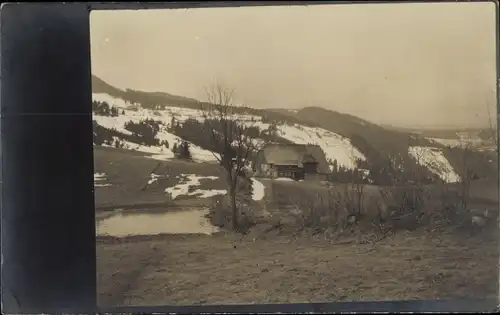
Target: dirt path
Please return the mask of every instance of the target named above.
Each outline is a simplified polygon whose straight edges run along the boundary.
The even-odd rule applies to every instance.
[[[234,236],[221,234],[214,236],[180,235],[168,235],[153,237],[137,237],[120,240],[99,238],[97,246],[98,262],[99,302],[101,306],[120,305],[169,305],[328,302],[335,301],[470,298],[496,297],[498,284],[498,253],[496,241],[458,240],[450,235],[402,234],[382,241],[370,252],[371,245],[338,245],[279,237],[263,240],[241,240]]]

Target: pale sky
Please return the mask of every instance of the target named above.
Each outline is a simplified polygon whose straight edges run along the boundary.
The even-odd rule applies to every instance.
[[[276,107],[287,108],[318,106],[358,116],[377,123],[411,127],[472,127],[488,125],[487,103],[494,113],[496,102],[496,85],[495,4],[491,2],[478,3],[428,3],[327,5],[293,6],[112,11],[92,11],[91,16],[91,46],[92,72],[110,84],[123,89],[127,88],[146,91],[158,91],[206,100],[204,87],[218,80],[235,89],[237,101],[256,108]]]

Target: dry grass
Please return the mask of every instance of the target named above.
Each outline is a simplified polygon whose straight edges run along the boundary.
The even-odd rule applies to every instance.
[[[217,176],[221,178],[220,180],[206,180],[200,181],[200,189],[222,189],[225,187],[222,170],[218,165],[205,163],[196,163],[177,160],[171,160],[162,162],[147,157],[147,154],[126,150],[102,147],[94,147],[94,172],[105,173],[112,186],[99,188],[95,188],[95,197],[96,207],[107,207],[120,206],[130,204],[148,204],[160,203],[169,201],[164,191],[166,188],[174,186],[179,183],[181,179],[176,177],[182,174],[195,174],[201,176]],[[154,172],[159,175],[166,175],[166,177],[146,187],[147,182],[151,179],[151,173]]]
[[[276,181],[264,181],[269,193],[270,207],[277,217],[289,216],[292,211],[294,219],[292,224],[299,230],[308,229],[325,232],[341,232],[348,227],[362,233],[371,232],[384,234],[389,230],[411,230],[421,228],[432,229],[445,226],[467,226],[470,222],[472,216],[468,209],[489,209],[492,222],[498,215],[498,188],[496,183],[481,181],[471,182],[471,191],[467,209],[462,208],[462,199],[456,185],[442,185],[382,186],[347,184],[335,184],[328,188],[320,185],[306,182],[301,183]]]
[[[366,185],[363,192],[363,204],[356,227],[346,228],[346,217],[359,208],[355,196],[345,191],[345,185],[329,189],[316,184],[289,182],[262,182],[267,186],[266,199],[261,202],[249,202],[250,206],[244,217],[257,225],[246,235],[223,233],[214,236],[186,235],[139,236],[121,239],[99,238],[97,242],[99,302],[101,306],[122,305],[168,305],[324,302],[337,301],[467,298],[493,298],[497,296],[498,278],[498,244],[497,229],[490,226],[490,235],[484,231],[467,238],[469,231],[451,229],[451,221],[437,229],[430,228],[436,218],[444,216],[443,206],[456,204],[456,196],[445,186],[428,187],[428,197],[420,209],[431,219],[414,232],[402,231],[372,243],[353,245],[337,242],[310,233],[310,229],[320,227],[324,230],[341,228],[346,233],[353,231],[364,237],[370,234],[365,232],[363,222],[370,228],[375,218],[387,218],[392,209],[382,213],[379,206],[382,188]],[[119,154],[110,158],[111,151],[96,155],[96,171],[106,172],[110,178],[123,182],[124,188],[115,196],[124,198],[136,191],[158,162],[130,154],[129,161]],[[498,204],[498,193],[490,187],[491,183],[477,182],[471,186],[471,205],[480,207]],[[172,162],[171,167],[175,172],[217,176],[209,166]],[[391,191],[392,206],[396,209],[401,205],[406,187]],[[298,212],[284,206],[290,204],[298,205]],[[129,199],[136,202],[142,196],[132,195]],[[270,212],[270,216],[261,216],[264,209]],[[157,186],[158,192],[163,192],[164,187]],[[148,191],[148,196],[154,196],[154,191]],[[100,202],[113,200],[107,197]],[[445,199],[443,193],[450,193]]]
[[[214,236],[174,235],[129,238],[124,240],[102,239],[97,244],[99,296],[100,306],[123,305],[165,305],[283,303],[374,300],[469,298],[493,298],[497,296],[498,276],[498,250],[496,240],[485,241],[480,239],[458,239],[450,234],[419,234],[403,233],[378,243],[374,248],[368,245],[333,245],[323,242],[283,237],[254,241],[223,234]]]

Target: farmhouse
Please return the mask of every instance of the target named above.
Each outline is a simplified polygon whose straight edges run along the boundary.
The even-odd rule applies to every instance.
[[[256,176],[272,178],[285,177],[296,180],[307,179],[313,179],[326,180],[330,171],[325,154],[319,145],[286,144],[267,144],[263,149],[258,152],[254,162],[253,169]]]

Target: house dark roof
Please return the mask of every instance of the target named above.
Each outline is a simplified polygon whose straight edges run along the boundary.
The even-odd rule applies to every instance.
[[[303,163],[317,162],[317,169],[318,173],[329,173],[330,169],[324,153],[320,146],[316,145],[290,144],[268,144],[259,152],[264,155],[264,159],[268,164],[283,165],[296,165],[303,168]]]

